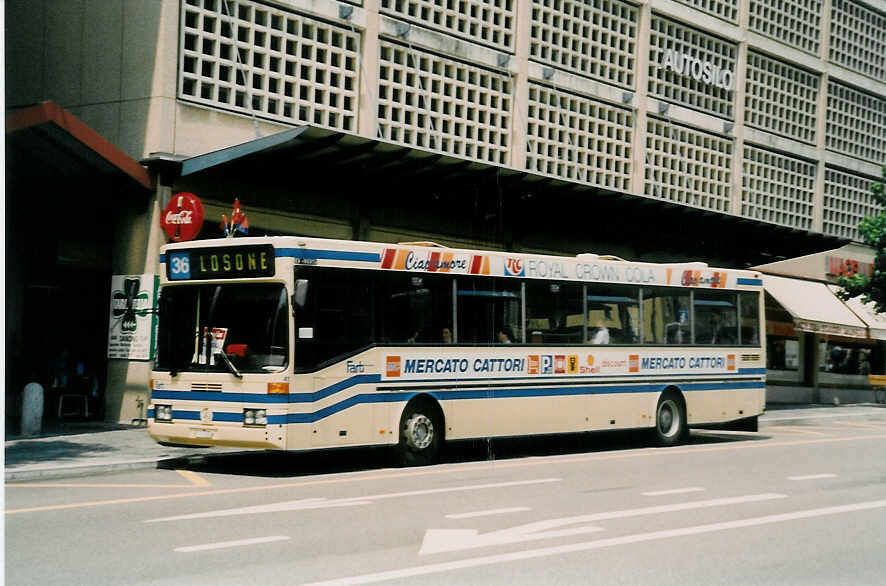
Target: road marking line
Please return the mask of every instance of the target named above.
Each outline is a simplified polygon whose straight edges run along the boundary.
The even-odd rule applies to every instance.
[[[777,523],[824,516],[886,507],[886,500],[879,500],[854,504],[799,511],[697,526],[638,534],[553,547],[472,558],[375,573],[340,578],[307,584],[303,586],[340,586],[356,584],[365,584],[440,573],[449,571],[565,554],[595,550],[609,547],[653,541]]]
[[[828,473],[824,473],[820,474],[808,475],[794,476],[788,477],[788,480],[797,481],[814,480],[819,479],[834,478],[838,476],[836,474]]]
[[[787,495],[775,493],[759,494],[640,508],[589,514],[577,516],[543,520],[482,534],[473,529],[427,529],[418,555],[424,555],[483,547],[582,534],[603,530],[602,528],[586,524],[601,521],[724,506],[728,506],[786,498]],[[585,524],[578,527],[566,528],[562,527],[579,524]]]
[[[270,536],[268,537],[256,538],[232,541],[181,547],[177,548],[174,551],[182,553],[186,553],[219,549],[266,543],[289,540],[289,536]]]
[[[266,491],[378,480],[459,474],[475,471],[483,471],[490,468],[498,470],[542,465],[546,466],[637,458],[691,455],[700,453],[719,452],[748,449],[796,447],[823,444],[886,439],[886,434],[868,434],[860,436],[836,437],[769,442],[757,441],[725,444],[643,449],[611,453],[596,453],[579,456],[558,456],[536,459],[530,458],[510,461],[500,460],[433,467],[391,474],[374,473],[335,474],[330,477],[298,482],[176,494],[71,503],[6,510],[6,515],[60,510],[98,506],[115,505],[241,493]]]
[[[644,496],[663,496],[679,494],[698,492],[702,492],[707,489],[700,487],[689,487],[685,488],[666,490],[648,492],[640,493]]]
[[[490,516],[515,512],[521,512],[530,511],[531,509],[527,507],[512,507],[510,508],[505,508],[483,511],[454,514],[445,515],[446,518],[451,519],[463,519],[479,517]]]
[[[829,434],[820,431],[816,431],[808,429],[801,429],[796,427],[780,426],[772,426],[768,429],[772,430],[776,430],[782,432],[799,434],[803,435],[826,436]]]
[[[116,489],[125,488],[166,488],[189,489],[195,486],[191,484],[186,485],[178,484],[111,484],[89,483],[9,483],[4,486],[7,488],[112,488]]]
[[[146,520],[146,523],[182,520],[251,514],[262,514],[297,510],[327,508],[372,504],[372,501],[404,497],[470,491],[483,489],[502,488],[563,481],[559,478],[546,478],[541,479],[472,485],[380,494],[338,499],[315,498],[305,499],[247,507],[204,512]]]
[[[834,418],[845,417],[852,417],[876,415],[882,416],[884,413],[877,411],[867,411],[869,412],[829,414],[825,414],[805,416],[786,416],[782,417],[774,416],[763,416],[759,418],[759,423],[766,423],[780,421],[805,420]]]
[[[198,474],[192,471],[188,470],[176,470],[177,473],[182,476],[189,481],[192,485],[197,486],[205,487],[212,486],[211,482],[210,482]]]
[[[863,428],[870,429],[883,430],[884,425],[856,422],[849,422],[839,421],[833,424],[838,425],[856,428]]]

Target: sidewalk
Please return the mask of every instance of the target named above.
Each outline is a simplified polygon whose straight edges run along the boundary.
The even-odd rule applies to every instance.
[[[104,424],[100,423],[66,424],[63,429],[54,429],[51,434],[33,438],[13,438],[5,442],[5,481],[43,480],[83,476],[110,472],[156,468],[162,462],[194,456],[239,452],[243,448],[199,448],[162,446],[150,438],[144,426]]]

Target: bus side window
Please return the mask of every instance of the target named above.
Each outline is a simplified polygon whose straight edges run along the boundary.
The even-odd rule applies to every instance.
[[[706,291],[698,290],[693,292],[693,305],[695,320],[695,344],[732,345],[737,343],[737,315],[738,311],[736,294],[732,292],[720,291]]]
[[[647,288],[643,290],[643,342],[649,344],[687,344],[691,343],[689,291],[679,290],[675,291]]]

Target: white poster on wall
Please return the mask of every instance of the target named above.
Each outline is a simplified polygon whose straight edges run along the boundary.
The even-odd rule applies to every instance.
[[[159,280],[155,274],[143,274],[141,275],[113,275],[111,285],[110,316],[108,342],[108,359],[153,360],[155,351],[157,314],[156,309]]]

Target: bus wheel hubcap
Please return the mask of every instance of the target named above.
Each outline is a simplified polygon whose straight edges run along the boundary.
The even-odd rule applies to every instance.
[[[426,448],[433,442],[434,430],[433,425],[430,419],[424,415],[420,414],[414,414],[406,421],[406,441],[410,447],[421,450]]]
[[[679,425],[679,418],[676,404],[671,400],[666,400],[660,405],[658,413],[658,426],[661,433],[669,438],[677,432]]]

